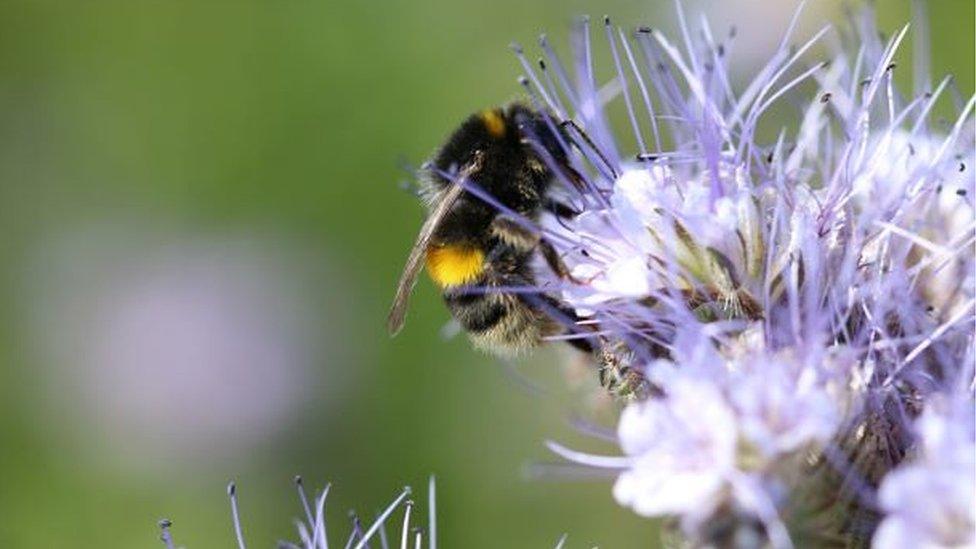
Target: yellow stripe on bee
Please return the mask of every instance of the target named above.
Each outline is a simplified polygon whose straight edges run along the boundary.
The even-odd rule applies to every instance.
[[[506,129],[506,125],[504,119],[497,110],[486,110],[481,112],[480,117],[490,135],[496,138],[500,138],[504,136]]]
[[[484,253],[480,249],[472,247],[455,245],[430,247],[426,255],[426,267],[433,281],[442,287],[449,287],[461,285],[472,282],[483,272]]]

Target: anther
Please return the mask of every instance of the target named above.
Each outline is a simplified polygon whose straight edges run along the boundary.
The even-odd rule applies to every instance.
[[[955,194],[962,197],[967,195],[967,190],[962,188],[960,188],[955,191]]]
[[[314,519],[311,510],[311,508],[304,488],[302,475],[295,475],[293,480],[296,487],[301,504],[310,528],[314,525]]]
[[[232,518],[235,534],[239,549],[246,549],[246,545],[243,537],[236,493],[236,485],[232,480],[227,487],[227,493],[230,499]]]
[[[347,514],[347,516],[351,523],[354,533],[361,534],[361,528],[362,524],[360,518],[356,512],[352,509],[350,509]]]
[[[653,29],[651,27],[647,26],[640,26],[637,28],[637,32],[643,34],[649,34],[653,33]]]
[[[820,101],[821,103],[825,103],[829,102],[832,96],[832,93],[828,92],[826,92],[821,96]]]
[[[410,530],[410,518],[412,509],[414,504],[413,500],[407,500],[404,504],[404,516],[401,531],[401,549],[406,549],[408,537]]]

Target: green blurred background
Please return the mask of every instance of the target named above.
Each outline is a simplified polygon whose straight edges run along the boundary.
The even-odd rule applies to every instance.
[[[289,480],[302,472],[311,487],[334,481],[329,515],[338,534],[349,508],[369,517],[407,483],[421,489],[429,473],[439,476],[440,541],[444,547],[547,547],[568,532],[568,547],[649,547],[657,544],[656,526],[613,504],[609,480],[531,480],[526,464],[554,461],[542,444],[549,437],[595,452],[614,450],[576,433],[565,420],[573,411],[607,415],[590,373],[557,364],[571,362],[556,351],[508,366],[471,351],[465,339],[440,336],[448,315],[428,282],[419,285],[405,332],[390,341],[383,326],[394,284],[422,215],[414,199],[396,187],[406,177],[397,160],[420,163],[467,112],[517,97],[519,67],[506,45],[514,39],[529,45],[546,30],[562,52],[572,16],[612,14],[620,24],[674,28],[671,2],[616,0],[327,2],[2,2],[0,11],[0,294],[7,305],[0,313],[0,541],[3,547],[157,547],[156,519],[170,517],[177,541],[190,547],[229,547],[234,542],[223,488],[230,478],[238,481],[246,536],[255,548],[296,537],[290,520],[301,513]],[[747,75],[778,40],[794,2],[689,2],[689,12],[707,9],[717,30],[739,25],[736,69]],[[973,1],[938,0],[930,5],[935,75],[954,70],[962,95],[973,93]],[[840,1],[809,4],[801,37],[842,13]],[[908,1],[876,1],[883,29],[891,30],[911,17]]]

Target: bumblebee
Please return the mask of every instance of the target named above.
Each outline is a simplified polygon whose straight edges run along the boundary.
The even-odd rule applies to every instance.
[[[575,215],[574,210],[553,197],[552,188],[557,178],[550,166],[558,167],[574,183],[580,178],[567,163],[567,136],[561,126],[550,114],[515,102],[505,107],[487,110],[471,115],[457,128],[427,166],[423,192],[429,212],[407,260],[388,319],[390,334],[396,334],[403,325],[410,294],[423,265],[441,291],[448,309],[476,346],[502,356],[514,355],[538,345],[546,336],[567,332],[567,321],[576,317],[553,298],[540,292],[515,292],[516,288],[534,288],[538,256],[559,276],[569,277],[568,271],[551,244],[525,224],[536,221],[545,210],[562,217]],[[585,352],[593,351],[585,339],[566,340]]]

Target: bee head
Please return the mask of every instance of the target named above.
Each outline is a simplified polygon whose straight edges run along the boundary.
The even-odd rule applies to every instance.
[[[567,141],[560,128],[559,121],[549,113],[545,111],[536,111],[522,104],[514,103],[509,107],[508,118],[513,121],[522,145],[532,150],[535,156],[540,156],[537,148],[543,149],[557,164],[565,161],[567,154],[565,148]]]

